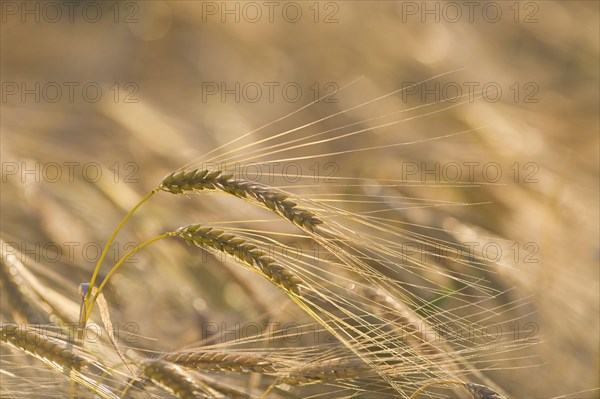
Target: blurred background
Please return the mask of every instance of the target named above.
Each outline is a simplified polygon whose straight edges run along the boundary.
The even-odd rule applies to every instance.
[[[535,328],[519,328],[539,340],[493,375],[516,398],[544,398],[569,394],[577,398],[598,398],[598,392],[574,393],[599,387],[599,328],[598,131],[599,11],[597,2],[327,2],[198,2],[194,1],[86,2],[6,2],[1,3],[0,56],[2,99],[0,114],[2,174],[0,237],[27,254],[38,278],[76,303],[78,284],[88,280],[101,247],[122,216],[170,171],[188,162],[209,160],[203,154],[314,102],[316,103],[226,148],[252,143],[402,89],[383,99],[311,126],[289,140],[352,124],[333,135],[365,130],[343,138],[252,159],[251,149],[268,147],[269,142],[239,152],[237,160],[262,162],[343,152],[315,158],[294,159],[293,169],[314,179],[274,179],[263,171],[263,181],[306,195],[318,195],[320,191],[406,197],[408,202],[381,216],[413,223],[428,234],[450,236],[461,242],[498,242],[503,251],[499,259],[501,285],[529,303],[524,311]],[[136,334],[158,340],[137,344],[159,350],[176,348],[204,339],[201,320],[253,320],[259,312],[240,291],[234,272],[204,265],[201,277],[191,271],[191,256],[181,243],[167,243],[140,254],[113,281],[114,289],[107,293],[116,320],[137,322]],[[233,209],[223,198],[190,208],[188,201],[161,195],[145,207],[115,243],[112,261],[143,239],[192,221],[222,222],[221,215],[235,221],[265,217],[250,208]],[[378,210],[376,204],[335,204],[355,212]],[[353,189],[341,177],[364,178],[370,187]],[[292,173],[282,160],[272,171],[275,175]],[[422,183],[385,187],[386,180]],[[454,179],[449,165],[459,165],[460,178]],[[479,183],[465,187],[441,184],[449,182]],[[6,296],[3,292],[2,317],[7,320]],[[447,207],[444,203],[481,205]]]

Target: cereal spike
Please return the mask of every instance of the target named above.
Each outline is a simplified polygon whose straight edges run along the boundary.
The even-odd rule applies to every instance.
[[[287,194],[272,187],[251,181],[233,178],[233,174],[224,174],[220,171],[195,170],[173,172],[163,179],[159,186],[161,190],[176,194],[182,194],[189,191],[220,190],[240,198],[246,199],[251,198],[303,229],[313,232],[318,225],[324,223],[314,213],[298,207],[296,203],[290,200]]]
[[[202,247],[214,248],[232,256],[241,263],[259,271],[275,284],[279,286],[289,293],[299,296],[301,292],[300,284],[302,284],[302,280],[293,274],[293,273],[273,259],[269,257],[254,244],[242,237],[227,233],[221,230],[216,230],[211,228],[203,227],[199,224],[194,224],[178,229],[175,234],[184,239],[187,243]]]

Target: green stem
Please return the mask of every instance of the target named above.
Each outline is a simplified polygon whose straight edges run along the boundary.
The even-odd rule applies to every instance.
[[[94,305],[96,302],[98,297],[112,276],[120,267],[127,260],[141,249],[155,242],[167,237],[171,236],[175,234],[175,232],[169,232],[153,238],[137,246],[126,254],[115,264],[99,286],[97,290],[89,304],[86,308],[86,316],[85,323],[88,320]],[[91,288],[88,293],[92,291]]]
[[[106,244],[96,265],[90,282],[90,287],[93,287],[99,272],[102,264],[108,252],[110,245],[112,244],[118,233],[123,226],[135,212],[138,208],[153,196],[158,190],[158,188],[155,188],[134,207],[127,214],[121,221],[110,237]],[[89,289],[85,298],[86,308],[92,308],[88,304],[90,300],[92,289]],[[88,311],[85,316],[85,322],[89,319],[90,314]]]

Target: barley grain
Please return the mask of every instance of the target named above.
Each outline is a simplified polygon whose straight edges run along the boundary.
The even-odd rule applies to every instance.
[[[166,355],[163,359],[182,366],[198,369],[241,372],[256,372],[264,374],[271,374],[275,372],[272,362],[260,357],[247,354],[241,354],[233,352],[214,352],[216,351],[204,352],[195,351],[193,352],[179,352]]]
[[[190,244],[205,248],[213,248],[232,256],[241,263],[250,266],[252,269],[260,271],[263,275],[290,294],[301,295],[301,289],[300,287],[303,281],[286,268],[278,263],[246,238],[227,233],[210,227],[204,227],[199,224],[193,224],[179,229],[174,233]]]
[[[220,190],[240,198],[246,199],[251,198],[276,213],[302,228],[309,231],[314,232],[316,227],[323,222],[312,212],[298,207],[296,203],[290,200],[288,194],[274,188],[256,182],[233,178],[233,174],[225,174],[220,171],[197,170],[184,170],[172,173],[163,179],[159,186],[161,190],[176,194],[180,194],[191,191]]]

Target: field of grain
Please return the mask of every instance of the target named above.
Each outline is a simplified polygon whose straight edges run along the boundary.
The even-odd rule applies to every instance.
[[[578,1],[473,2],[347,1],[298,2],[88,1],[75,3],[2,1],[0,43],[0,148],[2,175],[0,198],[1,287],[0,300],[0,397],[5,398],[342,398],[598,398],[600,385],[599,210],[599,3]],[[84,291],[92,281],[97,289]]]

